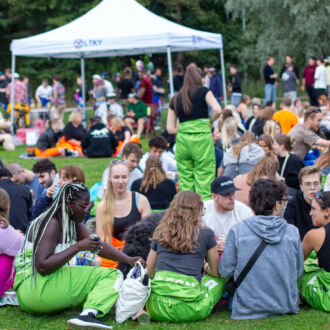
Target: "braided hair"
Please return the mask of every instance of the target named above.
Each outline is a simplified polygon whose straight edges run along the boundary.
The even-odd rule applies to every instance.
[[[50,207],[36,218],[32,223],[28,230],[23,244],[21,250],[23,254],[23,261],[25,264],[26,258],[26,248],[28,243],[28,239],[32,234],[32,246],[31,269],[33,278],[35,281],[35,254],[44,235],[48,225],[53,217],[58,214],[62,225],[62,244],[66,244],[70,243],[76,239],[76,227],[75,222],[70,219],[72,215],[69,206],[69,202],[76,200],[84,193],[88,192],[88,188],[81,182],[70,182],[72,183],[67,183],[62,186],[59,193]]]

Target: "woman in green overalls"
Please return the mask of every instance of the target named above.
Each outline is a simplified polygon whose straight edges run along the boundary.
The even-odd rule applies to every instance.
[[[200,194],[203,200],[211,199],[211,183],[214,179],[215,167],[215,153],[210,126],[208,107],[212,109],[212,117],[221,113],[221,107],[210,90],[203,86],[203,75],[202,70],[194,66],[188,66],[185,74],[184,83],[180,91],[170,101],[167,120],[167,129],[170,134],[177,134],[176,141],[176,157],[180,186],[180,191],[189,190]],[[179,125],[176,124],[179,119]]]

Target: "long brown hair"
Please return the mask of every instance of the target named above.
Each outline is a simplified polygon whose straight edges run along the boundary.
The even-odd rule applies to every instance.
[[[183,108],[184,112],[186,115],[190,115],[192,102],[189,96],[189,89],[193,87],[198,87],[203,86],[202,80],[203,74],[202,70],[200,68],[193,66],[188,66],[186,69],[183,86],[182,87],[178,93],[173,98],[174,109],[177,115],[178,115],[178,109],[180,101],[181,101]]]
[[[146,162],[146,166],[145,170],[141,184],[141,191],[146,193],[149,189],[151,185],[154,189],[156,189],[158,185],[166,179],[166,174],[162,167],[162,163],[159,157],[154,156],[150,156],[147,160]]]
[[[152,239],[159,242],[161,245],[174,251],[182,253],[193,252],[193,248],[197,247],[201,224],[201,213],[203,209],[203,203],[199,194],[188,191],[183,191],[176,194],[164,216],[155,231]]]
[[[62,176],[62,175],[66,178],[70,179],[74,182],[80,182],[85,183],[85,176],[83,171],[80,167],[76,166],[75,166],[70,165],[62,167],[59,171],[59,175]]]
[[[243,147],[256,143],[256,136],[251,132],[247,132],[245,133],[244,133],[240,140],[237,144],[233,146],[233,156],[237,159]]]
[[[263,177],[272,178],[274,178],[279,168],[279,164],[278,159],[271,151],[267,151],[269,152],[266,152],[264,157],[260,159],[253,169],[247,174],[247,183],[250,187],[257,180]]]
[[[314,165],[322,169],[323,169],[330,165],[330,148],[328,148],[328,150],[319,156]]]
[[[0,221],[3,222],[2,228],[7,228],[9,224],[8,218],[9,218],[10,199],[8,194],[4,189],[0,188]]]
[[[111,179],[111,175],[112,171],[115,166],[122,165],[126,167],[129,177],[129,169],[126,161],[118,161],[110,164],[109,169],[109,174],[108,178],[107,187],[104,198],[104,203],[101,214],[101,222],[103,235],[104,236],[100,238],[105,241],[112,237],[114,219],[115,215],[115,194],[113,186]]]

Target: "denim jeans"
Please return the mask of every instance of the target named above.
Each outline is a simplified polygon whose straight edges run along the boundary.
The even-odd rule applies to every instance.
[[[231,104],[235,106],[236,108],[239,104],[242,96],[242,93],[232,93],[231,96]]]
[[[276,102],[276,88],[275,84],[266,84],[264,90],[265,90],[265,94],[264,103],[265,105],[268,101],[272,100],[270,101]]]
[[[288,91],[290,92],[285,92],[284,95],[286,97],[290,97],[292,102],[292,104],[293,104],[297,97],[297,92],[295,91]]]

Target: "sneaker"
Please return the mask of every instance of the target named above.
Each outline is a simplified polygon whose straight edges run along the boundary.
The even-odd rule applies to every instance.
[[[0,306],[10,305],[13,306],[19,306],[19,303],[16,296],[16,292],[14,291],[10,291],[12,292],[7,292],[1,296],[0,297]]]
[[[81,327],[85,327],[103,329],[112,329],[112,327],[105,323],[98,321],[93,313],[89,312],[88,315],[77,315],[73,318],[69,320],[68,321],[67,323],[72,326]]]

